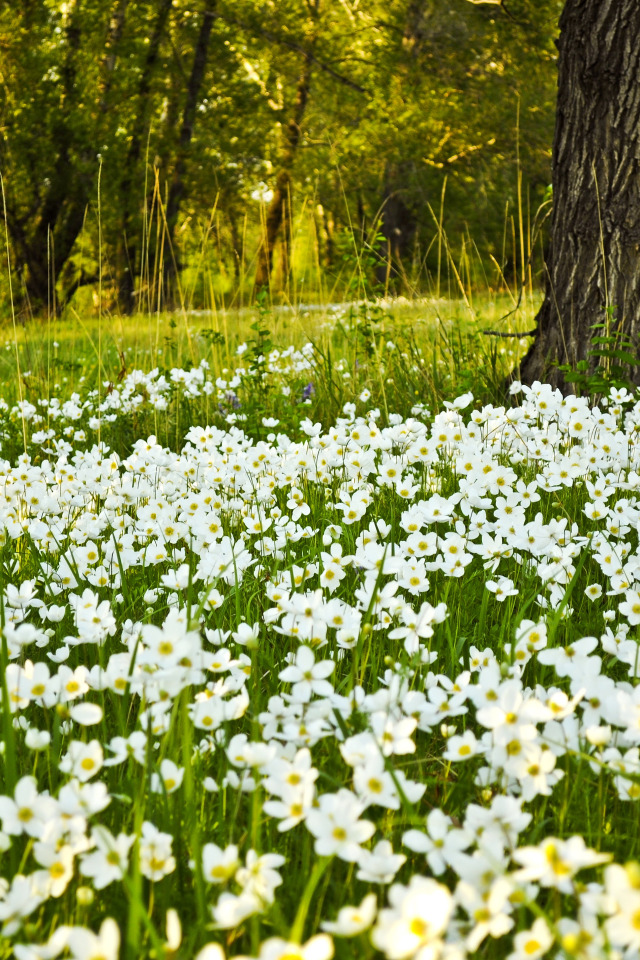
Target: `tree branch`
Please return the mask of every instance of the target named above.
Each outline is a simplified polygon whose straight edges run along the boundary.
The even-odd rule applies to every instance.
[[[370,98],[370,92],[359,84],[335,70],[327,63],[320,60],[301,45],[261,28],[254,27],[236,18],[226,16],[222,14],[215,14],[215,18],[219,19],[232,26],[239,27],[251,34],[261,36],[269,42],[295,51],[302,54],[321,70],[342,84]]]

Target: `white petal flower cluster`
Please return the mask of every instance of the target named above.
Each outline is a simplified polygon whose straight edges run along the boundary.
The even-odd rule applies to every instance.
[[[383,956],[391,960],[457,960],[481,951],[520,960],[548,955],[589,959],[640,957],[640,868],[635,864],[640,781],[640,400],[617,390],[597,406],[539,384],[521,389],[519,408],[474,407],[468,394],[431,418],[389,416],[348,406],[329,429],[303,420],[297,439],[282,433],[253,441],[233,405],[247,369],[215,381],[203,365],[188,371],[132,373],[110,392],[1,409],[0,416],[30,423],[28,451],[14,461],[0,460],[0,636],[1,642],[0,931],[18,960],[118,958],[122,937],[138,938],[149,955],[319,960],[334,956]],[[179,451],[164,447],[151,435],[122,457],[84,433],[149,406],[159,413],[178,397],[209,397],[228,408],[227,429],[191,426]],[[311,352],[291,350],[265,359],[273,374],[308,371]],[[338,938],[356,938],[342,955]]]

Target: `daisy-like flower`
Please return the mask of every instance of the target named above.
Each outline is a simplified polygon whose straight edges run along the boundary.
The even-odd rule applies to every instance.
[[[513,852],[513,859],[523,866],[513,874],[513,879],[519,882],[535,881],[544,886],[553,887],[565,893],[571,893],[573,889],[573,878],[579,870],[609,862],[612,857],[608,854],[601,854],[587,847],[582,837],[574,835],[565,841],[554,837],[548,837],[536,846],[521,847]]]
[[[335,663],[329,659],[317,662],[311,648],[303,645],[296,652],[292,663],[279,673],[279,678],[284,682],[293,684],[292,691],[292,697],[299,702],[308,702],[313,694],[322,697],[330,696],[333,692],[333,687],[326,678],[332,674],[335,668]]]
[[[611,945],[625,950],[625,956],[636,956],[640,950],[640,869],[638,863],[631,863],[624,867],[613,863],[605,869],[605,889],[611,900],[610,915],[605,922],[605,929]]]
[[[2,822],[2,829],[4,833],[17,836],[24,833],[31,837],[38,839],[43,835],[45,825],[56,813],[56,802],[48,796],[39,794],[35,778],[27,776],[20,779],[16,785],[13,799],[6,796],[0,796],[0,818]]]
[[[199,951],[194,960],[225,960],[225,953],[222,947],[217,943],[211,942],[207,944]]]
[[[451,736],[447,740],[447,746],[445,751],[442,755],[443,759],[455,762],[467,760],[484,752],[483,746],[477,739],[472,730],[467,730],[464,734]]]
[[[380,840],[372,850],[363,849],[360,854],[358,862],[359,868],[356,875],[357,879],[367,883],[388,884],[393,880],[396,874],[406,861],[406,857],[402,854],[394,854],[392,844],[386,840]]]
[[[172,838],[170,834],[160,832],[150,821],[145,821],[142,826],[142,832],[139,842],[140,869],[143,875],[154,882],[158,881],[175,870],[176,862],[171,852]]]
[[[98,935],[88,929],[80,927],[72,927],[68,935],[67,944],[72,960],[118,960],[120,943],[120,930],[115,920],[108,918],[102,922]]]
[[[386,757],[393,755],[403,755],[415,752],[416,747],[411,735],[417,727],[417,718],[407,717],[397,720],[380,711],[371,715],[370,720],[372,730],[382,753]]]
[[[536,960],[546,954],[553,944],[554,938],[544,918],[537,918],[530,930],[520,932],[515,935],[513,943],[515,948],[508,956],[507,960]]]
[[[599,673],[601,668],[601,661],[599,655],[589,656],[598,646],[598,640],[594,637],[584,637],[565,647],[559,647],[547,648],[541,651],[537,655],[539,662],[553,666],[558,676],[580,676],[595,675]]]
[[[282,855],[271,853],[260,856],[253,850],[249,850],[246,857],[245,866],[238,869],[235,876],[236,881],[243,889],[243,893],[256,897],[260,901],[266,904],[271,904],[274,900],[276,888],[282,884],[282,877],[277,868],[284,865],[285,859]]]
[[[427,833],[412,828],[403,834],[402,843],[411,850],[425,855],[430,869],[436,876],[443,873],[453,857],[470,846],[473,840],[473,834],[466,829],[454,828],[451,818],[439,809],[435,808],[427,816],[426,825]]]
[[[485,588],[495,595],[495,599],[499,602],[504,602],[509,596],[517,596],[519,592],[510,578],[501,576],[495,580],[485,582]]]
[[[165,791],[168,794],[175,792],[181,786],[184,775],[184,768],[179,767],[172,761],[168,759],[161,760],[159,775],[157,772],[152,773],[150,787],[151,791],[155,793],[161,793]]]
[[[47,895],[46,890],[42,884],[37,884],[33,874],[27,877],[17,873],[12,879],[10,886],[4,883],[0,889],[2,896],[0,900],[0,921],[2,925],[1,932],[4,937],[11,937],[17,932],[22,924],[23,919],[27,917],[43,903]]]
[[[203,876],[206,882],[217,884],[225,883],[233,877],[239,865],[238,847],[232,844],[223,849],[213,843],[207,843],[202,849],[202,860]]]
[[[95,849],[81,858],[80,871],[82,875],[91,878],[96,889],[103,889],[114,881],[122,879],[128,868],[128,855],[135,841],[135,836],[129,836],[121,832],[116,838],[104,826],[98,825],[92,829],[91,839]]]
[[[584,589],[585,596],[593,602],[598,599],[602,596],[602,588],[600,584],[594,583],[589,585]]]
[[[39,864],[46,869],[37,872],[34,876],[36,884],[46,890],[48,896],[59,898],[65,891],[73,876],[74,870],[74,851],[69,844],[58,845],[54,843],[46,843],[41,841],[34,844],[34,855]]]
[[[388,896],[390,906],[380,911],[371,935],[373,945],[390,960],[407,960],[416,956],[436,957],[442,946],[441,938],[447,928],[454,906],[453,898],[446,887],[432,879],[414,875],[407,886],[396,884],[391,886]]]
[[[460,880],[456,888],[455,897],[458,904],[467,914],[472,925],[465,941],[466,948],[471,952],[475,952],[488,935],[494,938],[503,937],[513,926],[514,922],[511,917],[512,905],[509,899],[514,891],[514,884],[506,877],[500,876],[495,878],[488,889],[479,889],[477,885]]]
[[[278,937],[270,938],[261,944],[257,960],[331,960],[334,954],[333,942],[327,934],[317,934],[303,944],[294,943]]]
[[[640,591],[633,589],[625,591],[625,601],[619,605],[618,610],[620,614],[626,618],[629,623],[633,626],[640,624]]]
[[[334,936],[343,937],[351,937],[356,936],[370,928],[375,918],[377,910],[377,901],[374,892],[366,895],[358,907],[347,906],[340,909],[336,921],[322,921],[321,926],[322,930]]]
[[[310,810],[306,818],[306,826],[316,839],[315,846],[316,853],[321,856],[336,856],[348,862],[355,862],[361,857],[361,844],[369,840],[375,831],[375,825],[368,821],[359,819],[365,806],[350,790],[342,789],[334,794],[323,794],[319,799],[318,807]]]
[[[219,897],[217,903],[212,907],[211,911],[215,926],[221,929],[234,929],[249,917],[261,912],[263,908],[263,903],[259,898],[247,892],[236,895],[230,892],[223,892]]]
[[[62,758],[59,764],[60,771],[77,777],[81,782],[85,782],[97,774],[102,767],[104,758],[102,747],[98,740],[93,740],[86,744],[80,741],[71,741],[68,751]]]

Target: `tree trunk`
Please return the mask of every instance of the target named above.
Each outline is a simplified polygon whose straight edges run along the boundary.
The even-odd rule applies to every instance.
[[[301,135],[301,126],[304,116],[309,95],[313,61],[311,54],[307,53],[304,57],[302,68],[297,84],[295,105],[292,116],[286,128],[284,149],[277,177],[273,196],[268,206],[265,225],[265,234],[259,251],[255,282],[256,288],[269,287],[273,263],[273,253],[284,219],[287,205],[291,205],[292,173]]]
[[[54,136],[57,153],[51,178],[40,205],[39,213],[32,234],[27,233],[25,290],[30,312],[46,304],[50,293],[51,277],[56,277],[67,256],[64,243],[58,244],[55,234],[57,224],[68,201],[70,192],[79,189],[78,179],[74,177],[72,154],[74,142],[71,117],[75,104],[77,61],[82,37],[80,12],[76,3],[68,9],[65,33],[66,47],[61,69],[62,89],[61,99]],[[52,247],[54,252],[54,261],[49,262]]]
[[[129,0],[120,0],[112,15],[108,30],[105,46],[105,50],[101,65],[99,84],[99,96],[98,108],[101,114],[107,113],[110,103],[110,94],[113,82],[117,58],[118,45],[122,37]]]
[[[120,309],[127,314],[131,314],[135,309],[135,280],[139,265],[138,245],[134,233],[133,225],[135,217],[134,207],[138,208],[134,200],[133,191],[136,173],[147,133],[149,112],[151,104],[150,89],[173,0],[162,0],[150,38],[138,84],[137,96],[138,108],[135,121],[132,125],[132,136],[124,162],[120,184],[120,198],[122,214],[116,257],[118,277],[118,297]]]
[[[387,243],[375,251],[380,260],[375,270],[375,278],[378,285],[383,287],[386,293],[390,287],[396,293],[400,292],[406,274],[401,260],[411,251],[417,226],[416,218],[403,198],[407,194],[406,186],[409,181],[410,166],[406,163],[387,164],[385,169],[382,201],[379,209],[380,219],[379,228]],[[432,0],[409,0],[406,11],[404,28],[402,38],[403,59],[401,63],[399,78],[406,81],[410,79],[410,61],[418,60],[428,35],[428,20],[432,10]]]
[[[604,331],[591,329],[594,324],[608,323],[611,333],[622,332],[637,344],[640,330],[640,3],[636,0],[567,0],[560,21],[557,112],[552,161],[553,210],[550,241],[546,257],[546,296],[538,314],[536,337],[521,365],[520,378],[525,383],[543,380],[570,392],[557,365],[587,360],[592,371],[596,362],[589,356],[593,336]],[[639,371],[636,367],[634,381],[639,382]]]
[[[163,256],[165,296],[172,297],[171,281],[179,267],[175,239],[179,211],[185,190],[185,177],[190,146],[192,140],[197,110],[203,84],[208,55],[208,50],[217,0],[205,0],[203,16],[195,49],[191,72],[189,78],[178,143],[178,149],[170,185],[165,214],[166,218],[166,239]]]
[[[402,189],[395,186],[407,182],[407,170],[405,164],[400,164],[398,168],[386,172],[384,198],[381,208],[380,231],[387,241],[383,249],[378,251],[381,261],[376,269],[376,280],[386,288],[390,287],[397,293],[401,288],[405,275],[403,260],[411,250],[416,230],[416,218],[402,198]]]
[[[409,0],[406,17],[403,38],[403,48],[412,58],[416,58],[420,53],[428,34],[427,21],[432,11],[431,0]]]
[[[98,164],[93,162],[104,119],[112,103],[112,82],[128,4],[128,0],[118,0],[109,19],[105,43],[105,53],[100,65],[95,103],[96,116],[93,143],[80,143],[74,131],[73,114],[79,109],[77,76],[82,34],[82,12],[77,2],[69,10],[66,31],[66,51],[62,67],[62,94],[54,145],[57,153],[50,182],[40,206],[34,230],[27,236],[24,259],[26,267],[25,291],[31,312],[46,305],[54,286],[70,256],[85,219],[85,213]]]

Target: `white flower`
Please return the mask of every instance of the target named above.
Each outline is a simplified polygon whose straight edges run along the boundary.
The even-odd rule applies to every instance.
[[[486,589],[493,593],[498,602],[504,602],[509,596],[517,596],[519,591],[515,587],[513,582],[509,577],[500,576],[497,580],[484,582]]]
[[[330,856],[335,855],[348,862],[356,862],[361,855],[361,844],[369,840],[375,831],[374,823],[359,819],[365,805],[349,790],[343,789],[334,794],[323,794],[319,799],[318,808],[311,809],[307,814],[306,825],[316,839],[315,846],[316,853],[321,856]]]
[[[139,843],[140,869],[143,875],[154,882],[159,880],[175,870],[176,862],[171,852],[172,840],[171,834],[160,832],[152,823],[145,821],[142,826],[142,832]]]
[[[473,834],[467,830],[454,828],[452,821],[444,812],[436,808],[428,814],[426,822],[427,833],[412,828],[404,833],[402,839],[403,845],[416,852],[425,854],[430,870],[437,875],[442,874],[450,862],[451,857],[468,848],[473,840]]]
[[[0,796],[0,816],[4,833],[11,835],[21,835],[24,831],[28,836],[38,839],[42,837],[45,825],[55,814],[56,805],[52,798],[38,793],[36,780],[29,775],[20,779],[16,785],[13,799],[5,796]]]
[[[69,712],[72,720],[82,726],[88,726],[95,725],[101,722],[103,715],[102,708],[98,705],[87,701],[75,704],[70,708]]]
[[[223,949],[219,944],[212,942],[207,944],[199,951],[194,960],[225,960],[225,954]]]
[[[331,960],[334,954],[333,942],[327,934],[317,934],[303,944],[293,943],[277,937],[267,939],[260,946],[258,960]]]
[[[238,625],[236,630],[232,634],[233,640],[240,645],[248,647],[253,649],[257,647],[260,633],[260,623],[255,623],[251,626],[242,620]]]
[[[537,918],[530,930],[517,933],[514,938],[514,949],[508,956],[507,960],[536,960],[547,952],[552,945],[554,939],[544,918]]]
[[[282,884],[282,877],[276,868],[283,866],[286,860],[282,855],[271,853],[260,856],[253,850],[249,850],[246,857],[246,865],[238,869],[235,876],[236,881],[243,889],[243,894],[249,894],[265,904],[273,903],[275,895],[275,889]]]
[[[202,860],[203,876],[206,882],[218,884],[227,882],[235,873],[239,865],[238,852],[238,847],[232,844],[223,849],[213,843],[207,843],[202,849]]]
[[[116,839],[104,826],[96,825],[92,831],[91,838],[95,848],[93,852],[84,855],[81,860],[80,871],[83,876],[93,878],[93,886],[97,889],[102,889],[114,881],[122,879],[128,868],[128,858],[129,852],[135,841],[135,835],[130,836],[120,833]]]
[[[71,774],[84,783],[99,772],[103,764],[104,757],[102,747],[98,740],[93,740],[86,744],[80,741],[71,741],[67,752],[62,758],[59,764],[60,771]]]
[[[581,836],[573,836],[566,840],[548,837],[536,846],[525,846],[514,851],[512,858],[523,866],[513,874],[513,879],[522,882],[535,881],[544,886],[554,887],[565,893],[571,893],[573,889],[573,876],[581,869],[608,862],[611,858],[609,854],[601,854],[587,847]]]
[[[94,958],[101,958],[101,960],[117,960],[119,954],[120,940],[120,930],[115,920],[108,918],[103,921],[98,934],[94,934],[90,930],[80,927],[72,927],[69,932],[67,944],[71,954],[72,960],[94,960]]]
[[[316,663],[312,649],[303,645],[296,652],[293,662],[278,674],[281,681],[293,684],[292,695],[296,701],[308,702],[313,694],[320,696],[329,696],[333,691],[333,686],[325,679],[332,674],[335,668],[335,663],[330,660],[324,660]]]
[[[181,785],[184,775],[184,768],[180,768],[172,761],[168,759],[164,759],[160,765],[160,773],[153,772],[151,778],[150,788],[153,793],[163,793],[165,790],[167,794],[175,792]]]
[[[398,871],[406,861],[406,856],[399,854],[394,854],[391,842],[384,840],[380,840],[371,852],[365,848],[361,851],[358,861],[359,868],[356,875],[357,879],[370,883],[387,884],[391,882]]]
[[[594,583],[589,585],[584,589],[585,596],[592,601],[599,599],[602,595],[602,588],[600,584]]]
[[[325,921],[321,923],[322,930],[335,936],[344,937],[356,936],[365,931],[373,924],[377,910],[376,894],[371,893],[365,896],[359,907],[348,906],[341,908],[335,921]]]
[[[638,880],[638,863],[629,863],[626,868],[614,863],[605,869],[605,891],[611,899],[611,915],[605,922],[605,929],[612,946],[625,949],[625,955],[636,956],[640,950],[640,884]]]
[[[426,958],[437,955],[442,944],[441,937],[445,932],[454,906],[452,897],[448,889],[431,878],[413,876],[407,886],[392,884],[388,895],[390,907],[381,910],[371,936],[373,945],[390,960],[405,960],[420,955]],[[433,952],[422,953],[423,948],[432,948]]]
[[[485,751],[483,746],[476,738],[472,730],[467,730],[464,734],[451,736],[447,741],[446,751],[442,755],[443,759],[455,762],[467,760]]]
[[[232,929],[238,926],[247,918],[262,911],[263,905],[259,898],[249,893],[244,892],[237,896],[229,892],[223,892],[211,910],[215,926],[221,929]]]
[[[41,750],[45,749],[49,746],[51,738],[49,731],[41,731],[31,727],[26,731],[25,740],[27,747],[34,750]]]

